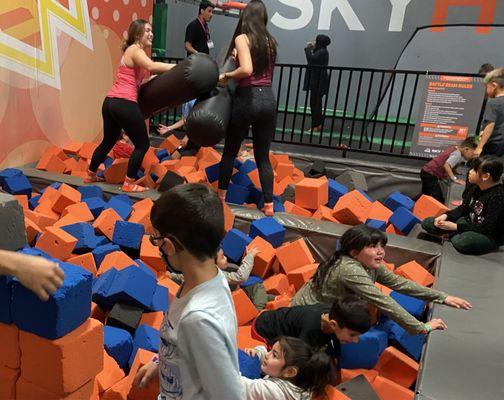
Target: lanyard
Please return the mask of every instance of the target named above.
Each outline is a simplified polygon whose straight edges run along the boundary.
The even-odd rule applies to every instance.
[[[207,25],[201,21],[202,20],[198,17],[197,19],[199,22],[204,31],[206,36],[206,37],[207,42],[210,38],[209,30]]]

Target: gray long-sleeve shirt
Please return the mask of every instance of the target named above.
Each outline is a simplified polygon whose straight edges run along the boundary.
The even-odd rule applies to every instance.
[[[366,269],[358,261],[343,255],[340,260],[330,269],[320,290],[316,290],[312,280],[308,281],[297,293],[292,300],[291,305],[307,305],[319,303],[331,304],[336,297],[351,294],[355,294],[367,300],[412,334],[420,333],[424,328],[424,324],[411,315],[392,298],[383,294],[373,283],[377,282],[395,291],[424,300],[443,303],[447,295],[442,292],[422,286],[412,281],[395,274],[382,265],[379,269]]]

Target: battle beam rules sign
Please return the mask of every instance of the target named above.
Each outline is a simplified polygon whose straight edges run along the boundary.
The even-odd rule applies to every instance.
[[[420,104],[420,110],[414,132],[410,155],[422,157],[435,157],[445,149],[464,140],[469,135],[475,135],[485,93],[482,77],[476,77],[427,75]]]

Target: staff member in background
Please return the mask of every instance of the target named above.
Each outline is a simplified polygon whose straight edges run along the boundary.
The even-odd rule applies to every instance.
[[[322,100],[324,95],[327,95],[329,87],[329,76],[326,68],[329,62],[329,54],[326,47],[332,42],[328,36],[320,34],[316,38],[316,42],[309,42],[304,50],[308,64],[305,77],[303,90],[310,91],[310,105],[312,116],[312,121],[311,130],[314,132],[321,132],[324,119],[322,111]]]
[[[187,25],[185,36],[185,48],[187,52],[187,56],[200,52],[209,54],[209,50],[213,48],[214,45],[211,39],[208,24],[211,20],[213,15],[214,4],[207,0],[202,0],[199,6],[199,10],[198,17]]]

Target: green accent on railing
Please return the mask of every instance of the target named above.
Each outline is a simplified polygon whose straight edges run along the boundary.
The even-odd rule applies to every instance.
[[[343,118],[344,114],[346,119],[365,120],[366,115],[359,113],[355,114],[355,119],[354,117],[354,113],[348,111],[345,115],[342,110],[336,110],[336,115],[334,115],[334,110],[327,108],[325,111],[325,116],[329,118],[334,117],[339,118]],[[297,111],[295,111],[295,108],[291,106],[287,107],[287,112],[292,114],[296,113],[299,115],[305,114],[304,113],[305,106],[298,106]],[[387,119],[387,123],[393,123],[407,124],[409,119],[405,118],[400,118],[390,117]],[[285,105],[279,105],[278,112],[285,112],[286,110]],[[378,115],[377,122],[385,122],[385,116]],[[306,107],[306,115],[311,115],[311,111],[310,107]],[[412,118],[410,121],[409,125],[415,125],[416,121]],[[367,115],[367,122],[373,122],[374,118],[370,121],[369,119],[370,115]]]

